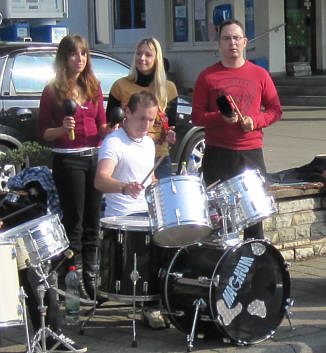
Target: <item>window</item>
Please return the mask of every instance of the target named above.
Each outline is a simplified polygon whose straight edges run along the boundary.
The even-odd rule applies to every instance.
[[[12,81],[14,89],[17,94],[26,93],[42,93],[45,86],[54,76],[54,71],[53,64],[55,56],[55,53],[38,53],[40,54],[34,53],[36,54],[28,54],[18,55],[15,60],[13,67],[12,74]]]
[[[114,0],[115,8],[114,7],[115,14],[114,19],[115,21],[115,29],[127,29],[144,28],[146,27],[145,18],[145,0]]]
[[[218,0],[172,0],[173,18],[173,38],[174,42],[212,42],[217,41],[218,37],[217,32],[217,28],[221,22],[232,17],[232,9],[230,4],[224,4],[218,5]]]
[[[103,94],[109,94],[111,88],[113,84],[116,80],[129,74],[129,68],[113,60],[110,60],[100,56],[92,55],[91,60],[92,58],[92,65],[95,75],[100,82]]]

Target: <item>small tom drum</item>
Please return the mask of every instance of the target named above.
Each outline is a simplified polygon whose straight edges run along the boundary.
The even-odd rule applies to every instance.
[[[267,339],[278,326],[285,315],[286,307],[290,301],[290,280],[289,273],[283,258],[277,249],[264,240],[252,240],[245,242],[240,242],[234,247],[219,246],[211,241],[178,249],[163,278],[163,303],[173,324],[183,332],[190,333],[194,322],[195,306],[199,304],[198,318],[195,332],[204,336],[216,338],[221,341],[243,344],[256,343]]]
[[[222,228],[222,223],[223,217],[227,216],[228,229],[232,232],[238,232],[263,220],[275,212],[276,208],[273,197],[266,194],[264,187],[264,179],[258,170],[247,169],[241,174],[227,180],[219,184],[207,192],[208,193],[210,216],[214,229]]]
[[[0,241],[0,276],[2,284],[2,287],[0,291],[0,327],[6,327],[20,325],[24,325],[23,312],[23,308],[19,298],[19,285],[15,244],[12,242]],[[2,237],[3,232],[0,236]]]
[[[100,221],[103,232],[103,240],[101,252],[100,271],[101,283],[100,290],[107,294],[110,299],[129,302],[134,300],[139,301],[148,301],[158,299],[160,293],[157,263],[158,259],[157,247],[153,244],[150,229],[148,217],[128,216],[122,216],[120,217],[110,217],[102,218]]]
[[[178,175],[159,179],[159,181],[150,185],[146,190],[146,197],[148,204],[150,222],[153,232],[154,241],[157,245],[165,247],[176,247],[193,244],[208,238],[212,231],[211,221],[208,212],[208,201],[206,193],[199,177]]]
[[[26,263],[29,262],[32,266],[36,266],[45,261],[59,254],[68,248],[69,243],[63,226],[59,219],[58,215],[46,215],[21,224],[1,234],[2,239],[14,241],[16,242],[18,267],[19,270],[26,268]]]

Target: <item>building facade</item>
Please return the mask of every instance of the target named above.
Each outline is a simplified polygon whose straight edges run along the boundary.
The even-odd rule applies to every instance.
[[[249,41],[246,53],[247,58],[268,69],[272,75],[293,74],[293,68],[297,68],[297,75],[305,75],[313,73],[324,73],[326,69],[326,1],[322,0],[227,0],[149,0],[69,0],[69,17],[67,21],[71,32],[79,33],[87,37],[91,46],[104,51],[108,51],[130,63],[136,45],[142,38],[153,36],[160,41],[164,55],[170,62],[170,71],[179,87],[192,88],[198,75],[203,69],[219,60],[219,54],[216,28],[221,21],[227,18],[235,18],[244,23]]]

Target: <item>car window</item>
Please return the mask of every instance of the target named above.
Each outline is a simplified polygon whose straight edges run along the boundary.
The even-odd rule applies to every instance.
[[[55,56],[55,53],[35,53],[29,54],[25,54],[17,55],[14,62],[12,73],[12,83],[16,94],[29,93],[42,93],[45,86],[54,76],[54,71],[53,64]]]
[[[109,94],[111,88],[113,84],[116,80],[129,74],[129,68],[116,61],[112,60],[96,55],[92,55],[92,64],[95,75],[100,82],[103,94]]]

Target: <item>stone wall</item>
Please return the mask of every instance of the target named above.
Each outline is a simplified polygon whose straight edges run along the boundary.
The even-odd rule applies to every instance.
[[[310,183],[308,184],[301,184],[301,187],[286,187],[278,189],[273,188],[268,192],[273,195],[276,204],[277,212],[263,221],[264,231],[265,237],[270,240],[275,247],[278,248],[286,260],[302,260],[312,256],[326,255],[326,194],[322,184],[318,183]]]

